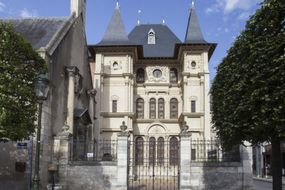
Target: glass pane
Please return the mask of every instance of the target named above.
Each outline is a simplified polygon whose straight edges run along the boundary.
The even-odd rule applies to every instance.
[[[179,158],[178,156],[179,152],[178,141],[176,137],[171,137],[170,142],[170,148],[169,152],[170,160],[169,159],[170,165],[178,165],[178,159],[179,161],[178,157]]]
[[[164,162],[164,138],[160,137],[159,139],[158,137],[157,152],[157,160],[158,164],[162,165]]]
[[[144,141],[142,137],[138,137],[136,140],[135,153],[135,161],[136,165],[142,165],[143,163],[143,156],[144,152],[143,154],[144,150],[143,152],[144,145]]]
[[[155,150],[156,141],[154,137],[151,137],[149,140],[149,163],[153,165],[154,163],[155,165],[155,160],[156,158],[155,159],[156,155],[155,157],[156,148]]]

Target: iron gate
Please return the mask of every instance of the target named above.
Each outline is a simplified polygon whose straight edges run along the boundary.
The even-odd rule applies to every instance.
[[[129,143],[129,156],[128,179],[128,190],[179,190],[179,165],[180,161],[179,156],[180,152],[179,151],[179,138],[174,136],[166,140],[162,137],[157,138],[151,137],[147,140],[142,137],[138,137],[134,138],[134,141]]]

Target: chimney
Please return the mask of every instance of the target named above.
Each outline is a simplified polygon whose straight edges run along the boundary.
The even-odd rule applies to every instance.
[[[86,0],[71,0],[70,5],[71,10],[71,14],[75,14],[76,17],[78,17],[82,16],[82,18],[85,25],[85,21],[86,7]]]

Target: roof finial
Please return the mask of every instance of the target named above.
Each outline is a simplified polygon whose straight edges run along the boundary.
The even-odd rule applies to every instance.
[[[140,25],[140,15],[142,11],[140,10],[138,10],[138,16],[137,25]]]
[[[163,26],[165,23],[165,19],[163,19],[162,22]]]
[[[192,8],[195,8],[195,0],[192,0]]]
[[[119,0],[116,0],[116,9],[119,9],[120,8],[119,4]]]

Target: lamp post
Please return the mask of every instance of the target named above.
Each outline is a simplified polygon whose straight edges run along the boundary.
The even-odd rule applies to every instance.
[[[47,75],[48,74],[41,74],[36,78],[35,85],[35,91],[38,101],[39,106],[38,107],[38,123],[37,128],[36,145],[35,164],[33,180],[33,190],[39,190],[40,186],[39,166],[40,158],[40,147],[41,129],[41,125],[42,109],[43,101],[47,99],[47,97],[49,89],[49,81]]]

